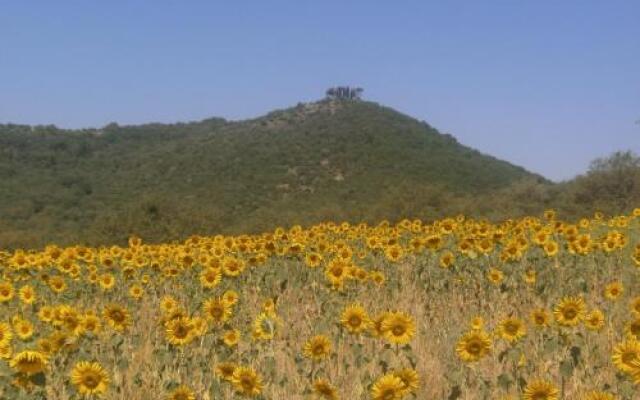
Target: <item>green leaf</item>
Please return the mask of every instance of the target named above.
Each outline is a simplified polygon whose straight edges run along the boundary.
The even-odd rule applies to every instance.
[[[581,351],[580,347],[574,346],[572,348],[571,346],[570,352],[573,362],[574,366],[577,366],[580,360],[581,355]]]
[[[574,368],[573,362],[566,360],[560,363],[560,367],[559,368],[561,375],[567,378],[571,376],[573,372]]]
[[[42,386],[42,387],[46,386],[46,376],[44,373],[40,372],[40,373],[35,374],[30,377],[30,381],[34,384],[38,386]]]
[[[458,399],[461,395],[462,393],[459,386],[458,385],[454,385],[456,386],[453,386],[451,391],[448,397],[448,400],[454,400]]]
[[[512,381],[508,374],[504,373],[502,373],[502,374],[498,376],[497,382],[500,387],[506,391],[507,390],[508,390],[512,383]]]

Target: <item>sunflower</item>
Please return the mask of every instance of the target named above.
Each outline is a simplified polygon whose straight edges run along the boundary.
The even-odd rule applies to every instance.
[[[167,400],[195,400],[196,398],[194,391],[185,385],[181,385],[175,389],[168,395]]]
[[[382,272],[378,271],[372,271],[369,275],[370,280],[379,286],[385,285],[384,284],[386,279],[384,274]]]
[[[532,311],[530,315],[530,319],[535,327],[540,328],[548,327],[550,323],[550,317],[548,312],[543,308],[539,308]]]
[[[29,340],[33,336],[34,330],[33,324],[29,320],[19,319],[14,325],[14,329],[16,334],[20,339],[24,341]]]
[[[234,290],[228,290],[224,292],[222,296],[222,300],[226,302],[229,306],[233,306],[238,302],[239,298],[239,294]]]
[[[129,295],[132,299],[137,300],[141,299],[142,298],[144,294],[144,290],[142,286],[135,284],[137,285],[132,285],[129,289]]]
[[[474,362],[479,360],[490,353],[492,349],[492,345],[491,340],[488,334],[480,330],[473,330],[463,335],[456,345],[456,352],[461,359],[466,362]]]
[[[307,253],[305,256],[305,263],[308,267],[313,268],[314,268],[318,267],[321,263],[323,258],[320,254],[315,252],[310,252],[312,253]]]
[[[29,375],[39,373],[44,371],[48,362],[48,356],[40,351],[25,350],[13,356],[9,364],[11,368],[20,373],[28,374]]]
[[[160,307],[163,313],[168,313],[172,311],[179,306],[178,302],[173,297],[169,296],[164,296],[160,301]]]
[[[397,262],[401,260],[404,256],[404,250],[400,245],[397,244],[386,247],[384,252],[387,259],[388,260],[392,262]]]
[[[484,326],[484,319],[480,316],[476,316],[470,320],[470,328],[473,330],[482,330]]]
[[[509,342],[513,343],[517,341],[526,335],[526,327],[524,323],[520,319],[516,318],[507,318],[500,322],[498,326],[497,331],[500,336],[501,337]]]
[[[329,356],[331,352],[332,347],[331,342],[326,336],[322,335],[317,335],[308,340],[305,344],[303,348],[303,352],[304,356],[312,360],[317,361],[321,360]]]
[[[409,342],[415,334],[416,329],[414,320],[411,316],[402,312],[395,312],[389,314],[385,320],[383,321],[382,328],[384,332],[384,337],[392,343],[399,344],[405,344]]]
[[[271,340],[275,337],[276,330],[278,323],[277,319],[272,315],[263,312],[258,315],[254,321],[253,326],[252,332],[254,339],[263,340]]]
[[[605,286],[603,295],[604,294],[605,298],[610,299],[608,300],[616,301],[623,293],[624,289],[622,283],[618,281],[614,281]]]
[[[559,246],[558,243],[552,240],[548,240],[543,246],[544,251],[546,256],[548,257],[552,257],[556,256],[559,250]]]
[[[384,332],[383,325],[384,320],[389,317],[391,313],[387,312],[383,312],[375,317],[375,318],[371,320],[370,327],[370,333],[375,337],[379,338],[384,336]]]
[[[49,355],[53,353],[53,345],[50,340],[46,338],[42,338],[37,341],[37,347],[39,352]]]
[[[404,388],[404,394],[412,393],[416,393],[419,386],[419,377],[417,372],[413,369],[409,368],[399,370],[395,371],[392,374],[397,377],[402,381]]]
[[[209,289],[213,288],[218,285],[221,281],[222,277],[222,273],[219,269],[207,268],[202,271],[200,275],[200,282],[203,287]]]
[[[4,347],[9,345],[13,336],[12,328],[9,324],[4,322],[0,322],[0,347]]]
[[[235,346],[239,343],[240,339],[240,331],[236,329],[232,329],[225,332],[224,331],[223,337],[222,339],[224,344],[229,347],[231,347]]]
[[[13,286],[10,282],[9,282],[4,281],[0,282],[0,303],[8,302],[9,301],[14,297],[15,291],[15,290]]]
[[[636,359],[638,360],[632,361],[633,370],[628,373],[632,379],[633,383],[637,385],[640,384],[640,359]]]
[[[359,268],[353,268],[353,273],[355,277],[358,281],[362,282],[366,281],[369,277],[369,274],[365,269],[357,267]]]
[[[38,314],[38,318],[43,322],[51,322],[53,318],[54,313],[54,309],[50,306],[43,306],[39,309]]]
[[[108,304],[105,308],[103,312],[103,316],[107,322],[115,331],[119,332],[123,332],[127,327],[131,325],[131,318],[129,313],[127,309],[117,304]]]
[[[329,281],[334,288],[341,288],[347,276],[350,269],[350,265],[344,261],[336,258],[329,262],[325,269],[325,276]]]
[[[636,340],[630,339],[616,345],[613,350],[612,360],[614,364],[621,372],[632,373],[638,369],[636,365],[640,359],[640,342]]]
[[[589,234],[580,234],[576,239],[576,240],[571,243],[571,249],[576,253],[583,255],[588,254],[593,247],[593,243],[591,238]]]
[[[372,400],[401,400],[405,393],[405,386],[402,380],[398,377],[392,374],[387,374],[378,379],[373,385],[371,389],[371,396]]]
[[[165,335],[168,342],[175,346],[182,346],[191,342],[195,337],[194,327],[191,321],[188,317],[179,317],[181,318],[174,319],[167,322],[165,328]]]
[[[214,371],[216,375],[217,375],[224,380],[231,381],[232,378],[235,371],[238,367],[236,363],[230,362],[222,362],[217,365]]]
[[[186,310],[183,309],[179,307],[177,307],[170,312],[163,314],[162,317],[162,323],[165,324],[170,321],[184,317],[188,317]]]
[[[262,311],[270,315],[276,315],[276,301],[272,298],[267,298],[269,299],[265,300],[262,306]]]
[[[236,391],[242,395],[254,397],[260,395],[262,391],[262,381],[260,377],[252,368],[246,367],[237,367],[235,370],[231,379]]]
[[[349,333],[356,334],[360,334],[368,328],[370,324],[370,320],[368,315],[364,308],[358,304],[352,304],[344,309],[340,321],[342,325],[346,328]]]
[[[495,285],[499,285],[503,280],[504,276],[503,272],[498,269],[494,268],[492,268],[487,272],[487,277],[490,282]]]
[[[95,272],[92,272],[88,275],[87,280],[88,282],[92,284],[98,284],[99,275]]]
[[[323,379],[317,379],[313,384],[313,391],[319,399],[328,400],[338,400],[339,398],[336,388],[331,385],[327,380]]]
[[[28,285],[26,285],[19,289],[19,294],[20,300],[25,304],[29,304],[27,305],[33,304],[36,300],[36,293],[32,286]]]
[[[586,400],[615,400],[615,396],[609,393],[597,391],[593,391],[586,394],[585,399]]]
[[[53,292],[59,294],[65,291],[65,290],[67,286],[65,281],[63,277],[57,276],[52,276],[48,281],[49,286]]]
[[[560,325],[567,326],[575,326],[583,319],[585,311],[585,304],[583,299],[579,297],[566,297],[561,300],[561,302],[554,307],[554,315],[556,320]]]
[[[11,356],[13,352],[13,350],[11,346],[10,345],[6,345],[4,346],[0,346],[0,359],[9,359]]]
[[[523,396],[523,400],[558,400],[558,389],[550,382],[545,380],[537,379],[529,382],[526,386],[524,390]]]
[[[53,318],[53,322],[54,326],[63,328],[68,332],[72,334],[79,335],[81,334],[81,325],[80,327],[81,320],[79,312],[73,307],[66,305],[61,305],[55,308]]]
[[[536,271],[532,269],[530,269],[526,271],[524,275],[524,280],[526,284],[532,285],[536,283],[537,275]]]
[[[95,362],[79,361],[74,367],[71,373],[71,381],[80,394],[86,395],[101,394],[106,392],[109,383],[109,379],[107,373],[99,363]]]
[[[221,298],[216,299],[212,298],[203,303],[203,312],[206,318],[212,322],[216,324],[220,324],[226,322],[231,317],[232,313],[231,305],[225,301]]]
[[[225,275],[231,277],[236,277],[241,274],[244,270],[246,266],[245,262],[243,260],[232,257],[226,257],[222,262],[222,270]]]
[[[194,336],[197,337],[202,336],[206,334],[208,330],[208,323],[206,319],[202,317],[198,316],[195,316],[191,318],[191,323],[193,328]]]
[[[640,317],[640,296],[638,296],[631,300],[630,304],[629,306],[632,313],[639,317]]]
[[[56,353],[60,350],[70,350],[76,348],[77,343],[71,335],[60,331],[56,331],[48,337],[51,345],[52,353]]]
[[[640,340],[640,317],[636,317],[635,319],[630,321],[625,324],[625,334],[631,338],[631,339]]]
[[[604,325],[605,321],[604,313],[598,309],[594,309],[584,317],[584,322],[587,329],[596,331],[601,329]]]
[[[439,262],[439,264],[441,268],[448,268],[450,267],[454,264],[455,260],[455,256],[452,252],[447,250],[448,251],[444,251],[440,257]]]
[[[486,255],[490,254],[494,249],[495,245],[490,238],[482,238],[475,246],[478,251],[483,254]]]
[[[99,277],[99,284],[102,289],[106,291],[112,290],[115,285],[116,281],[115,277],[111,274],[109,273],[105,273]]]

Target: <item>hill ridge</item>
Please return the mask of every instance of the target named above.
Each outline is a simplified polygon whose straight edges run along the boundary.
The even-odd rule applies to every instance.
[[[543,177],[459,143],[453,136],[443,134],[428,124],[384,106],[368,101],[324,100],[273,111],[259,117],[237,121],[214,117],[187,123],[127,125],[110,124],[100,129],[67,130],[48,126],[0,125],[0,226],[0,245],[81,241],[100,243],[124,240],[129,234],[136,233],[150,240],[170,240],[194,233],[234,233],[267,230],[277,225],[317,223],[322,220],[367,220],[433,216],[459,211],[451,201],[456,198],[469,198],[505,188],[521,180],[546,181]]]

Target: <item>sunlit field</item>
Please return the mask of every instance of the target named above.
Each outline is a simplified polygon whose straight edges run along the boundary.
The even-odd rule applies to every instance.
[[[192,237],[182,243],[148,244],[134,236],[126,247],[58,247],[0,252],[0,399],[148,399],[197,400],[242,398],[271,399],[515,399],[538,400],[565,399],[637,399],[640,371],[640,208],[630,214],[612,217],[598,213],[589,219],[563,221],[550,210],[541,215],[494,224],[460,216],[432,222],[404,220],[395,225],[384,221],[376,225],[327,223],[307,228],[279,228],[263,235]]]

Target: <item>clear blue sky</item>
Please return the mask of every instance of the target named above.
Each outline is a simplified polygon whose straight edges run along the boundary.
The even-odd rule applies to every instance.
[[[61,127],[96,127],[114,121],[121,124],[194,120],[215,116],[237,119],[257,116],[268,111],[320,98],[328,85],[357,84],[365,88],[365,98],[391,106],[456,136],[461,142],[554,179],[568,178],[586,169],[590,159],[620,149],[640,150],[640,73],[640,1],[344,1],[34,1],[5,1],[0,8],[0,122],[55,124]]]

